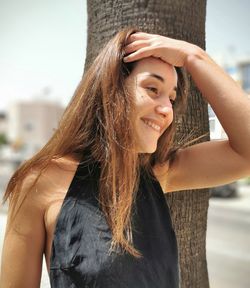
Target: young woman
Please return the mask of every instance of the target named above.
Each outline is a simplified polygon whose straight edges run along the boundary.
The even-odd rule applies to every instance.
[[[2,259],[1,287],[39,287],[42,267],[42,256],[45,254],[52,287],[172,287],[178,287],[179,278],[177,244],[164,194],[168,192],[209,187],[224,184],[250,175],[250,102],[237,84],[216,65],[202,49],[192,44],[158,35],[145,33],[132,29],[126,29],[119,32],[103,49],[85,74],[65,112],[54,135],[42,149],[15,172],[8,185],[4,200],[10,199],[9,212]],[[175,116],[184,111],[187,94],[187,86],[184,69],[190,74],[203,96],[211,105],[228,135],[228,140],[207,142],[184,148],[174,147]]]

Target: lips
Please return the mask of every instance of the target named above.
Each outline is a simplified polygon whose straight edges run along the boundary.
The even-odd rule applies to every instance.
[[[156,130],[156,131],[161,133],[163,130],[165,125],[163,123],[158,120],[150,118],[141,118],[141,119],[144,123],[148,125],[152,128]],[[158,131],[157,129],[156,125],[157,126],[161,128]],[[152,123],[154,127],[150,126],[150,123]]]

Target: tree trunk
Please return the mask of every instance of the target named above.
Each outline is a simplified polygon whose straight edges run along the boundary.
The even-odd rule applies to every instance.
[[[154,33],[188,41],[205,48],[205,28],[206,0],[189,0],[185,1],[177,0],[123,0],[107,1],[89,0],[87,5],[88,13],[88,30],[87,53],[85,64],[85,70],[86,70],[104,44],[120,29],[129,26],[136,26],[145,32]],[[207,217],[209,194],[207,189],[201,190],[175,192],[166,194],[166,199],[171,211],[172,219],[177,238],[179,250],[179,258],[181,275],[180,276],[182,288],[208,288],[209,286],[206,257],[206,239]],[[190,134],[192,139],[208,132],[209,131],[207,105],[200,94],[191,82],[191,89],[188,104],[188,110],[185,118],[180,120],[176,141]],[[209,140],[209,136],[201,140]]]

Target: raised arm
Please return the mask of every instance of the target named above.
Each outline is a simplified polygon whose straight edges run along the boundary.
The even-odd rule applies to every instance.
[[[3,249],[0,282],[0,288],[18,287],[33,288],[40,287],[43,254],[45,242],[45,233],[43,217],[44,213],[44,208],[38,193],[33,189],[27,196],[23,202],[12,224],[10,221],[10,216],[13,211],[12,205],[10,205]],[[20,198],[23,198],[33,179],[33,176],[28,176],[20,192]]]
[[[187,56],[185,66],[192,77],[203,96],[210,104],[223,127],[228,136],[230,145],[233,150],[244,158],[250,163],[250,102],[246,94],[232,78],[228,75],[214,62],[208,56],[203,50],[197,47],[193,54]]]

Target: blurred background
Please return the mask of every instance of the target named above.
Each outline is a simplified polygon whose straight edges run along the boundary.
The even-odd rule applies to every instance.
[[[0,33],[1,37],[0,54],[0,195],[1,199],[7,183],[12,173],[22,161],[30,157],[46,143],[53,133],[63,112],[82,76],[84,66],[87,32],[87,13],[85,0],[53,0],[36,1],[32,0],[0,0]],[[207,246],[207,256],[210,284],[212,288],[229,288],[233,287],[242,288],[250,287],[250,179],[242,179],[234,183],[211,190],[210,205],[208,219]],[[207,51],[243,88],[250,95],[250,37],[250,25],[249,20],[250,2],[246,0],[208,0],[207,5],[206,35]],[[228,138],[210,106],[209,108],[210,128],[211,139],[223,139]],[[0,207],[0,256],[2,248],[7,212],[7,205]],[[49,287],[46,269],[44,268],[41,287]]]

